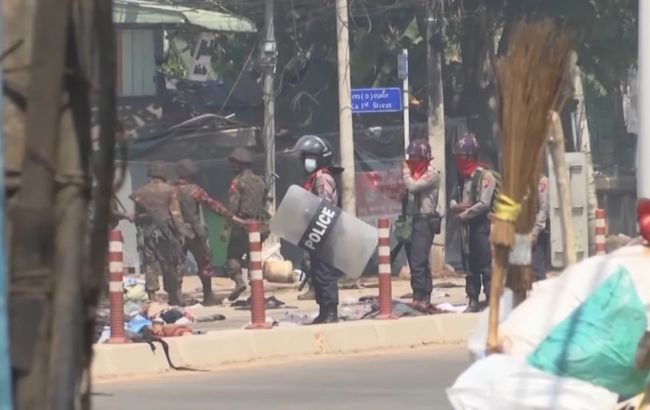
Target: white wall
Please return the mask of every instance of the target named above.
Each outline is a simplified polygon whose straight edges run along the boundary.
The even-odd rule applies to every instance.
[[[137,250],[136,233],[136,229],[134,224],[128,221],[122,220],[118,227],[122,232],[124,240],[124,267],[135,267],[136,273],[140,273],[140,265],[139,256]],[[133,190],[131,173],[128,167],[126,173],[122,186],[116,191],[116,195],[120,202],[125,207],[127,212],[132,213],[134,210],[133,202],[129,198]],[[119,169],[118,174],[117,179],[119,176]]]

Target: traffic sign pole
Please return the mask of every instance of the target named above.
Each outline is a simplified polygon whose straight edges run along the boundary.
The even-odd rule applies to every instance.
[[[644,115],[650,111],[650,52],[648,48],[650,45],[650,4],[647,0],[639,2],[639,66],[638,70],[639,80],[639,104],[638,108],[639,118],[639,132],[637,138],[637,198],[650,198],[650,161],[647,160],[650,158],[650,120]]]
[[[403,104],[404,126],[404,143],[405,153],[410,141],[410,121],[409,98],[409,85],[408,62],[408,49],[403,49],[402,53],[399,57],[398,64],[399,69],[403,82]]]

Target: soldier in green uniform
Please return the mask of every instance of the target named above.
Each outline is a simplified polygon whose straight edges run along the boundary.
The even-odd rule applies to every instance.
[[[252,155],[246,148],[236,148],[229,157],[230,166],[235,176],[231,182],[229,192],[228,208],[235,216],[243,220],[263,220],[265,215],[266,193],[266,185],[261,177],[255,174],[250,168],[252,161]],[[235,225],[231,228],[225,271],[235,283],[235,287],[229,296],[229,300],[235,301],[247,287],[243,279],[241,260],[244,255],[248,255],[249,249],[248,232],[244,226]],[[230,226],[228,223],[221,234],[222,240],[226,240]]]
[[[200,210],[201,206],[223,216],[229,220],[241,225],[245,222],[238,218],[225,206],[218,201],[210,197],[205,190],[195,183],[198,168],[193,161],[187,159],[179,162],[176,168],[177,180],[175,185],[183,219],[188,225],[194,236],[193,238],[185,238],[185,250],[191,252],[197,263],[199,276],[202,282],[203,294],[203,305],[211,305],[220,304],[223,300],[216,297],[212,291],[211,279],[214,274],[212,263],[212,255],[207,242],[208,237],[206,228],[201,219]]]
[[[158,282],[158,273],[162,274],[164,287],[169,296],[169,304],[179,306],[182,302],[181,292],[182,278],[182,265],[184,261],[184,255],[181,238],[190,238],[194,235],[184,224],[175,188],[166,181],[165,164],[155,162],[149,168],[148,173],[149,179],[148,183],[133,193],[130,197],[135,203],[135,223],[140,231],[146,266],[146,290],[151,300],[155,297],[155,292],[159,289]]]

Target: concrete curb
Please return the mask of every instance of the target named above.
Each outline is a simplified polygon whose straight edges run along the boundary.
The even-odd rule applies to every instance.
[[[262,360],[329,354],[347,354],[381,350],[410,348],[431,345],[455,344],[464,342],[477,319],[477,315],[459,314],[445,314],[385,321],[366,321],[347,322],[334,325],[283,327],[270,330],[232,330],[211,332],[205,335],[181,337],[166,339],[170,347],[170,356],[175,365],[200,369],[213,369],[223,365],[244,363]],[[161,375],[170,370],[161,347],[157,344],[154,353],[147,344],[105,345],[94,346],[95,357],[91,368],[94,379],[104,379]]]

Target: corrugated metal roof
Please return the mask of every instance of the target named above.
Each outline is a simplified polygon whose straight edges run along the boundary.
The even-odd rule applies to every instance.
[[[168,24],[172,25],[181,24],[188,24],[200,27],[210,31],[238,33],[252,33],[257,31],[255,24],[248,19],[223,12],[163,4],[154,1],[134,0],[113,0],[113,19],[116,24]]]

